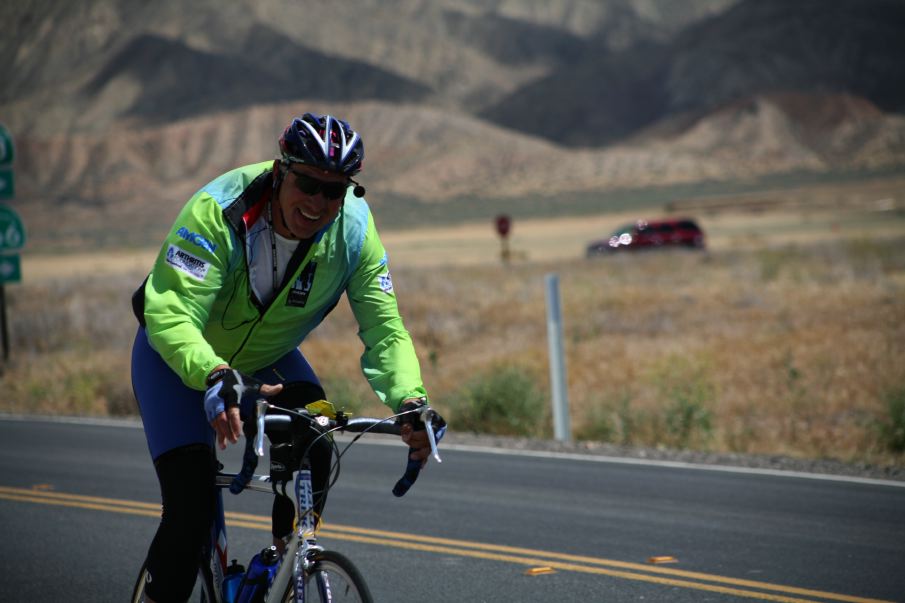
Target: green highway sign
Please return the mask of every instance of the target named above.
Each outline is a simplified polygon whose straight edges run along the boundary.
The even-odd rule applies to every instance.
[[[22,248],[26,239],[26,234],[24,226],[18,214],[11,208],[0,204],[0,252],[7,251],[14,251]]]
[[[15,191],[13,170],[8,167],[0,167],[0,199],[10,199],[14,197]]]
[[[10,166],[13,162],[15,153],[12,136],[3,124],[0,124],[0,166]]]
[[[20,257],[18,254],[9,256],[0,255],[0,285],[6,283],[17,282],[21,282],[21,272]]]

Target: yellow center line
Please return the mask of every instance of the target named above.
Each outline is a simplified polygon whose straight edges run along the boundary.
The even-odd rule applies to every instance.
[[[475,558],[532,566],[542,565],[560,570],[602,575],[631,580],[687,588],[762,600],[790,603],[813,603],[814,599],[802,599],[789,596],[794,595],[854,603],[890,603],[879,600],[703,573],[594,557],[436,537],[431,537],[335,524],[324,522],[320,531],[322,536],[346,541]],[[43,489],[29,489],[0,486],[0,499],[80,508],[160,518],[161,508],[158,504],[55,492]],[[239,512],[226,512],[227,526],[270,531],[270,518]],[[761,592],[742,589],[750,588],[779,593]]]
[[[784,592],[809,596],[815,596],[859,603],[872,600],[788,586],[778,585],[751,580],[739,579],[664,567],[563,553],[554,553],[510,546],[480,543],[434,537],[427,537],[415,535],[402,535],[397,533],[356,527],[334,525],[325,523],[323,529],[327,531],[335,530],[349,533],[370,535],[393,539],[401,539],[432,543],[447,544],[459,547],[523,555],[549,555],[556,559],[646,572],[735,585],[770,590],[780,590]]]

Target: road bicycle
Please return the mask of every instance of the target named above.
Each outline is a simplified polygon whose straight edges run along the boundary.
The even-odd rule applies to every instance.
[[[312,478],[311,449],[319,441],[326,438],[333,457],[325,491],[319,494],[324,497],[339,476],[339,461],[347,449],[366,433],[400,434],[403,423],[410,421],[416,429],[426,429],[434,458],[439,462],[437,443],[446,430],[445,424],[436,412],[427,405],[384,418],[351,418],[325,401],[316,402],[301,409],[280,408],[260,399],[255,405],[255,421],[246,421],[246,445],[242,469],[237,473],[225,473],[221,464],[216,478],[217,494],[216,517],[204,558],[208,560],[200,569],[196,588],[203,603],[289,602],[304,603],[338,603],[346,601],[364,603],[373,601],[364,577],[347,557],[317,544],[316,531],[318,520]],[[236,494],[244,490],[286,495],[287,484],[294,480],[296,526],[281,555],[273,545],[253,557],[244,576],[235,561],[227,567],[228,552],[222,492],[225,487]],[[264,455],[264,434],[289,433],[289,444],[270,445],[270,475],[254,475],[258,458]],[[422,465],[421,461],[408,459],[405,472],[393,488],[393,495],[402,497],[416,481]],[[134,603],[143,603],[148,572],[143,564],[130,599]],[[338,431],[358,434],[341,450],[331,435]],[[281,414],[268,414],[269,409]]]

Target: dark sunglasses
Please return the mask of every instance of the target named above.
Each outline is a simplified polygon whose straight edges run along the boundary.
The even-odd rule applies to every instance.
[[[303,173],[289,169],[295,178],[295,186],[303,193],[310,196],[314,196],[319,192],[327,199],[333,201],[343,198],[350,184],[346,182],[328,182],[320,180]]]

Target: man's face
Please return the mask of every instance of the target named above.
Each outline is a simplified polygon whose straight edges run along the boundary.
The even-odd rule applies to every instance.
[[[310,238],[335,219],[341,209],[349,181],[345,175],[324,171],[304,164],[291,163],[278,192],[277,202],[278,207],[274,208],[273,222],[276,232],[285,237],[298,240]]]

